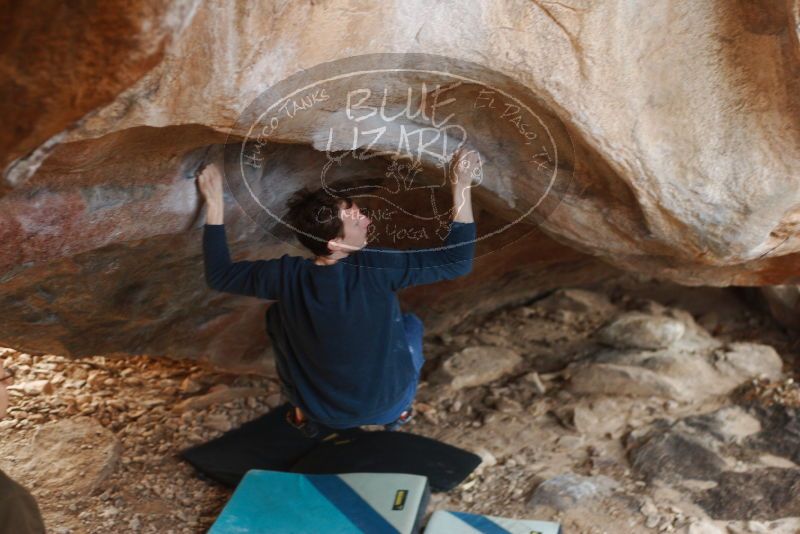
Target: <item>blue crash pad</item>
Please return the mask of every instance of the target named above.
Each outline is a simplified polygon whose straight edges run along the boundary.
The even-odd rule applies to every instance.
[[[561,534],[561,529],[559,523],[531,520],[522,520],[466,513],[439,510],[433,514],[425,530],[425,534]]]
[[[420,519],[427,504],[429,492],[426,478],[418,475],[373,473],[358,473],[338,475],[310,475],[262,470],[251,470],[245,475],[208,534],[273,533],[357,533],[366,532],[378,534],[418,533]]]

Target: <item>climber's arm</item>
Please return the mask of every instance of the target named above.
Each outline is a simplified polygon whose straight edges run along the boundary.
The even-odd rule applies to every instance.
[[[453,199],[453,218],[448,229],[446,238],[442,247],[428,250],[408,250],[404,251],[375,249],[362,251],[353,258],[359,263],[375,269],[382,279],[387,280],[390,288],[394,291],[407,287],[432,283],[444,280],[450,280],[471,273],[475,249],[476,229],[472,211],[471,188],[480,183],[482,170],[480,156],[476,151],[459,150],[453,157],[449,174]]]
[[[374,270],[379,279],[385,280],[389,288],[394,291],[408,287],[428,284],[446,280],[451,280],[471,273],[475,247],[476,226],[474,222],[453,221],[450,225],[448,235],[442,247],[426,250],[383,250],[377,249],[358,252],[356,260],[361,264]]]
[[[218,291],[273,300],[278,299],[282,259],[231,262],[223,221],[224,209],[224,201],[222,191],[222,176],[217,166],[212,163],[207,166],[198,177],[198,184],[206,202],[206,222],[204,226],[203,243],[205,278],[209,287]]]
[[[203,247],[206,282],[210,288],[218,291],[242,295],[259,297],[270,300],[275,300],[279,299],[280,275],[282,271],[283,258],[278,259],[232,262],[229,255],[224,224],[204,224]]]
[[[222,225],[224,216],[224,202],[222,190],[222,175],[216,164],[210,162],[202,171],[197,179],[198,185],[206,203],[206,224],[213,225]]]
[[[476,151],[467,151],[462,149],[456,152],[452,162],[452,167],[449,173],[453,198],[453,222],[468,223],[474,223],[472,208],[471,189],[482,182],[482,163],[480,154]]]

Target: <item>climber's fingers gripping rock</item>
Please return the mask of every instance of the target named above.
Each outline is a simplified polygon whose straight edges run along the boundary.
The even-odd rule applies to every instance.
[[[466,189],[479,184],[482,180],[482,162],[480,153],[476,150],[469,150],[463,147],[457,150],[453,157],[452,162],[450,180],[453,189]]]
[[[224,205],[222,185],[222,175],[218,166],[214,163],[210,163],[202,170],[197,179],[198,187],[206,202],[206,223],[214,225],[219,224],[223,224],[224,216]]]
[[[202,171],[197,179],[199,188],[205,200],[209,205],[214,204],[221,204],[223,200],[222,185],[222,175],[218,167],[215,163],[209,163]]]

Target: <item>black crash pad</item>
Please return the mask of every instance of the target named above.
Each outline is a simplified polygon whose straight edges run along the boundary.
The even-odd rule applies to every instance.
[[[428,438],[404,432],[366,431],[359,428],[341,430],[322,427],[318,437],[309,438],[287,421],[286,414],[291,408],[285,403],[269,413],[206,443],[189,448],[181,452],[181,456],[203,474],[226,486],[235,487],[249,470],[255,469],[315,474],[337,474],[361,472],[405,473],[426,476],[433,491],[447,491],[465,479],[480,463],[480,457],[462,449]]]

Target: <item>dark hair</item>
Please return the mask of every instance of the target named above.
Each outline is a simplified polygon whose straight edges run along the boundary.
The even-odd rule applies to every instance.
[[[345,208],[351,208],[352,200],[349,196],[340,195],[321,189],[313,191],[306,186],[294,193],[287,202],[289,210],[284,219],[300,232],[295,232],[299,241],[314,254],[318,256],[329,256],[331,252],[328,247],[327,241],[339,237],[344,237],[343,232],[344,227],[339,212],[343,202]]]

